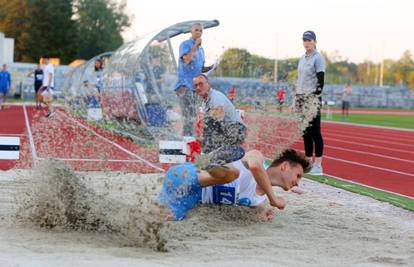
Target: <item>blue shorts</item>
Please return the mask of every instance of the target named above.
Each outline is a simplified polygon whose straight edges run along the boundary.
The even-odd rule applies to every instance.
[[[8,91],[8,87],[4,86],[0,86],[0,93],[6,95],[7,95]]]
[[[198,175],[196,166],[192,163],[186,163],[184,164],[174,166],[169,169],[166,174],[159,197],[160,204],[167,206],[172,212],[176,220],[182,220],[189,211],[201,202],[202,188],[198,180]]]

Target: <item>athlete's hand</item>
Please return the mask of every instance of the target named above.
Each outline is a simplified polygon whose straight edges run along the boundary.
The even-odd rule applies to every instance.
[[[298,187],[299,186],[294,186],[296,187],[293,187],[290,191],[299,195],[301,195],[305,193],[305,192]]]
[[[283,210],[285,208],[286,204],[285,200],[281,197],[275,197],[275,199],[270,199],[269,201],[271,206],[275,207],[281,210]]]
[[[195,40],[195,45],[198,46],[196,47],[201,46],[202,42],[202,40],[203,39],[199,38]]]

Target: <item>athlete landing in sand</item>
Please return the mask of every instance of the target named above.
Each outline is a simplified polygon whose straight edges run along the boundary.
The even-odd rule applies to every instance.
[[[302,175],[310,170],[311,165],[304,155],[292,149],[287,149],[268,166],[265,165],[265,159],[261,152],[257,150],[253,150],[246,153],[242,159],[228,164],[224,166],[220,166],[207,170],[209,171],[199,170],[194,164],[189,163],[173,166],[167,171],[159,197],[159,201],[162,207],[166,207],[167,215],[167,219],[180,220],[184,218],[189,211],[199,203],[205,203],[224,204],[248,206],[257,209],[259,216],[264,219],[269,220],[273,219],[274,215],[272,209],[265,208],[264,205],[267,197],[271,206],[280,209],[284,209],[286,204],[284,199],[275,195],[272,187],[277,186],[287,191],[298,185]]]

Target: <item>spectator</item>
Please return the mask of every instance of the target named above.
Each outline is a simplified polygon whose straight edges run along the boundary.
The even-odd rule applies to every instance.
[[[349,114],[349,110],[350,106],[349,98],[351,91],[351,89],[350,82],[348,81],[345,86],[344,90],[342,94],[342,119],[348,119]]]
[[[201,37],[203,32],[203,25],[200,23],[194,23],[191,28],[191,38],[182,42],[179,49],[178,79],[175,88],[176,93],[179,99],[182,114],[184,118],[183,133],[184,136],[194,136],[195,132],[196,108],[196,99],[193,85],[192,83],[195,76],[205,71],[208,71],[212,67],[204,68],[205,60],[204,50],[201,45],[202,41]]]
[[[301,58],[298,64],[298,74],[296,90],[296,105],[299,112],[305,112],[309,107],[306,106],[306,101],[310,94],[316,95],[318,102],[318,110],[316,115],[305,130],[303,136],[306,157],[311,161],[313,156],[314,144],[315,146],[315,158],[313,166],[310,172],[313,175],[323,175],[322,160],[324,144],[321,132],[321,116],[320,109],[322,101],[321,95],[324,84],[325,62],[324,58],[316,49],[316,34],[312,31],[307,31],[303,33],[303,43],[306,53]]]
[[[37,109],[41,108],[41,105],[38,94],[39,90],[42,86],[43,78],[43,71],[40,64],[38,64],[35,70],[29,73],[28,76],[34,75],[34,85],[35,95],[36,107]]]
[[[151,59],[151,61],[152,71],[154,76],[155,82],[157,86],[160,93],[164,92],[163,91],[162,83],[164,82],[164,75],[166,71],[165,66],[162,65],[160,57],[156,56]]]
[[[50,63],[50,57],[48,56],[44,56],[43,59],[45,64],[43,80],[41,89],[39,91],[39,100],[46,105],[48,112],[46,116],[48,118],[52,117],[54,114],[52,106],[53,95],[54,81],[54,68],[53,64]]]
[[[204,116],[203,121],[203,130],[202,151],[205,153],[210,153],[216,150],[225,148],[223,152],[229,154],[228,158],[232,158],[238,154],[244,154],[244,150],[239,146],[244,142],[246,135],[246,127],[242,121],[239,113],[229,99],[222,93],[212,88],[206,75],[200,74],[193,79],[194,87],[197,93],[203,100],[203,112]],[[235,155],[230,155],[232,150]]]
[[[234,105],[234,103],[236,96],[236,89],[234,85],[232,85],[229,90],[229,99]]]
[[[95,69],[96,80],[95,87],[99,94],[101,93],[101,90],[103,86],[103,62],[101,59],[97,59],[95,62],[94,71]]]
[[[279,108],[279,112],[282,112],[282,107],[284,103],[286,95],[286,90],[283,88],[279,88],[277,92],[277,97]]]
[[[11,86],[11,76],[9,72],[7,70],[7,64],[3,64],[2,69],[2,70],[0,73],[0,109],[1,111],[4,107],[4,103],[6,102],[6,98],[9,90]]]

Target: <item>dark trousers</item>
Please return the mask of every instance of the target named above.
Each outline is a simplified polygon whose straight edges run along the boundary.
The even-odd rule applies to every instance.
[[[304,142],[305,153],[308,158],[313,156],[314,145],[315,147],[315,157],[323,157],[323,152],[324,144],[321,132],[321,114],[320,109],[322,101],[321,96],[319,96],[319,105],[318,110],[316,116],[309,122],[309,126],[305,130],[302,137]],[[296,95],[296,107],[298,112],[306,112],[306,106],[307,102],[302,95]]]
[[[218,121],[208,116],[203,119],[203,130],[202,151],[205,153],[209,153],[217,149],[226,145],[240,145],[244,143],[246,136],[247,131],[246,126],[239,122],[228,122]]]
[[[183,118],[183,136],[195,136],[195,122],[197,117],[196,104],[196,96],[194,91],[184,86],[180,86],[176,91],[177,97],[178,97],[181,110]]]

